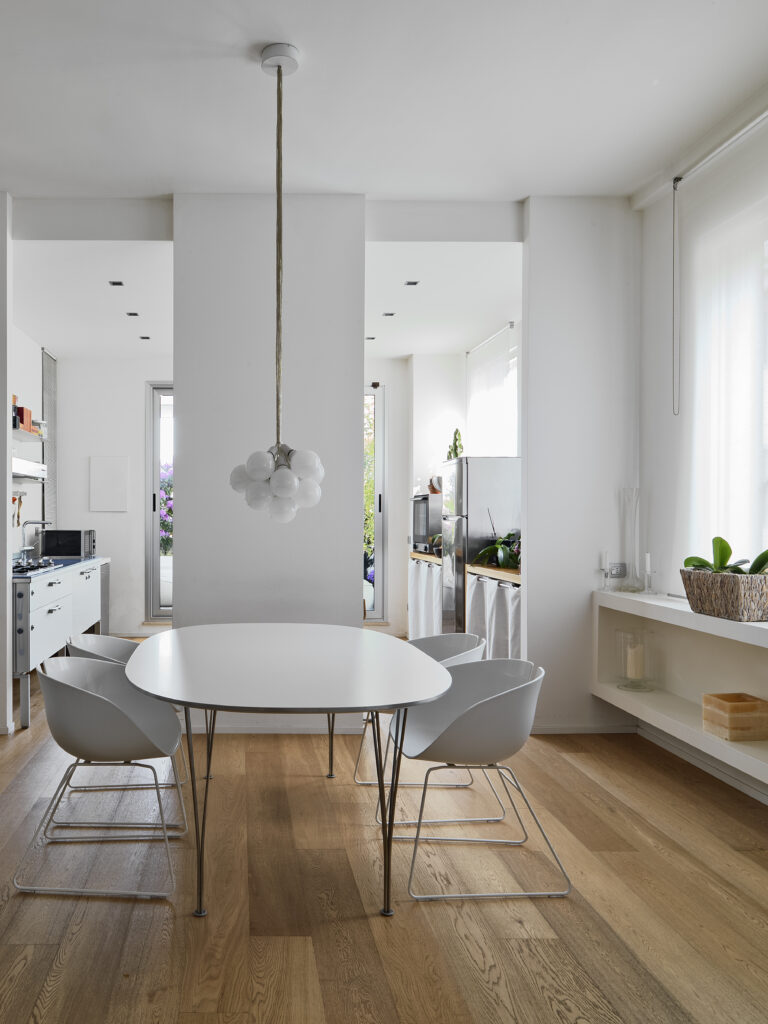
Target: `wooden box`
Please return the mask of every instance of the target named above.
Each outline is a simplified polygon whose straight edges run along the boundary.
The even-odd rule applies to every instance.
[[[743,693],[724,693],[720,694],[704,694],[702,698],[703,730],[730,741],[761,740],[768,739],[768,701]]]

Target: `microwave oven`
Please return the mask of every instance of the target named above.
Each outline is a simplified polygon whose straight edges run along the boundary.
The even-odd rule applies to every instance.
[[[423,493],[415,495],[411,498],[412,508],[412,550],[430,554],[432,550],[431,538],[435,535],[442,533],[442,494]]]
[[[41,555],[55,557],[77,557],[81,558],[96,557],[95,530],[71,530],[47,529],[41,533]]]

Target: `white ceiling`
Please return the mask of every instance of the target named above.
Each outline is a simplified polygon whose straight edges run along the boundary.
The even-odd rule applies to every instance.
[[[251,59],[253,49],[275,40],[294,42],[304,54],[302,69],[286,83],[286,189],[292,191],[365,193],[374,198],[517,199],[529,195],[628,194],[765,85],[768,6],[764,0],[545,0],[389,0],[383,3],[358,0],[67,0],[4,0],[0,7],[0,186],[19,196],[138,196],[194,191],[268,191],[273,184],[273,83]]]
[[[378,358],[399,357],[411,354],[463,353],[499,330],[510,321],[519,321],[522,310],[522,245],[514,243],[366,243],[366,264],[365,335],[376,340],[365,340],[365,356]],[[405,285],[406,280],[419,281],[415,286]],[[384,317],[384,312],[395,313],[395,317]]]
[[[15,241],[14,246],[14,324],[58,358],[85,356],[125,358],[172,352],[173,346],[173,246],[170,242]],[[110,287],[110,280],[123,281],[123,287]],[[127,317],[128,312],[139,312],[139,317]],[[140,340],[140,335],[149,335],[149,340]]]

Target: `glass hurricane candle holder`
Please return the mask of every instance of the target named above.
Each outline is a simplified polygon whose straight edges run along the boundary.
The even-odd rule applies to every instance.
[[[653,690],[654,673],[652,640],[652,634],[646,630],[635,630],[631,631],[617,630],[616,637],[618,672],[618,687],[625,690],[644,692]]]

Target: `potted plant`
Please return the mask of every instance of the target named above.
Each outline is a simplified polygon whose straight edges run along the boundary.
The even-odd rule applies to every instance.
[[[520,565],[521,545],[521,535],[520,530],[514,530],[499,538],[492,544],[482,549],[474,559],[475,564],[494,566],[510,569],[519,569]]]
[[[748,558],[731,562],[732,548],[722,537],[714,537],[713,542],[713,556],[711,561],[698,556],[690,556],[684,560],[684,568],[680,570],[687,597],[692,611],[738,621],[768,621],[768,550],[764,551],[755,558],[746,570],[742,567],[748,564]]]

